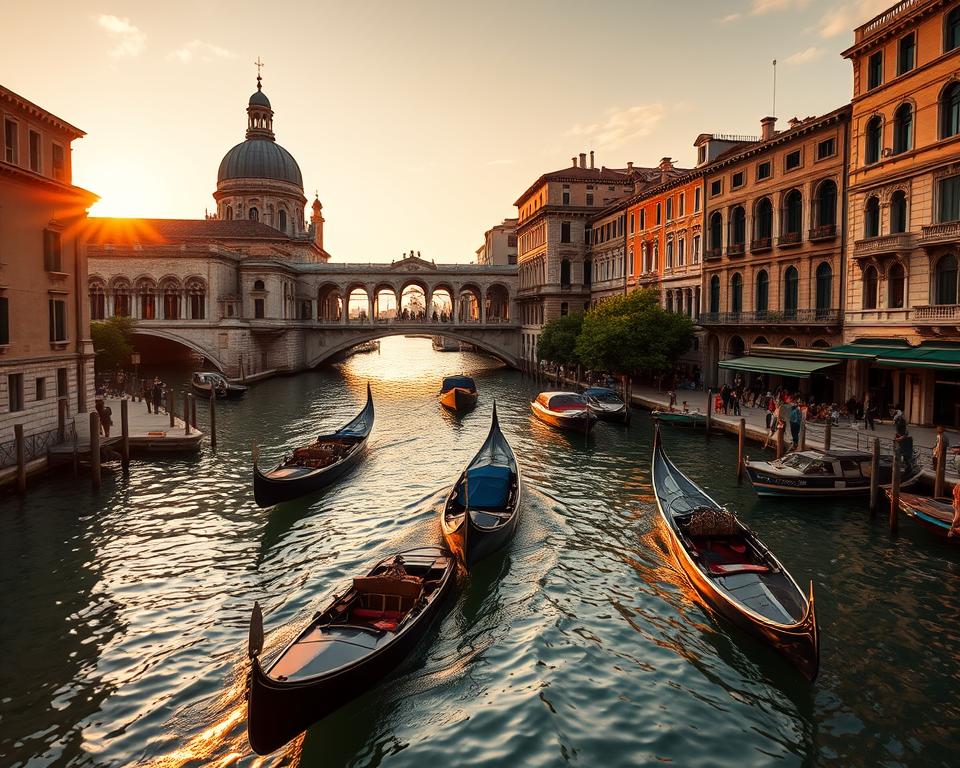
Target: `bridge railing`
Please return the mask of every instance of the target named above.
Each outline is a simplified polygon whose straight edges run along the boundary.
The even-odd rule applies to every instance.
[[[344,323],[341,319],[332,319],[320,318],[316,322],[323,325],[335,325],[349,327],[362,327],[375,326],[379,327],[402,326],[423,326],[444,327],[468,325],[470,326],[513,325],[517,323],[509,318],[488,317],[485,322],[478,318],[460,319],[449,318],[445,320],[441,319],[434,320],[425,318],[380,318],[371,320],[367,318],[351,318]]]

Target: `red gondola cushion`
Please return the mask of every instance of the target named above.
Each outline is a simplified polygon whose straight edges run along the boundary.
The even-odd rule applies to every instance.
[[[402,616],[401,612],[393,610],[381,610],[358,607],[352,610],[352,615],[354,618],[368,620],[390,620],[395,621],[399,620]]]
[[[766,565],[758,564],[741,563],[721,564],[710,563],[709,569],[712,574],[727,575],[737,573],[764,573],[770,570]]]
[[[382,631],[396,631],[399,622],[395,621],[382,620],[380,621],[374,622],[371,626],[376,629]]]

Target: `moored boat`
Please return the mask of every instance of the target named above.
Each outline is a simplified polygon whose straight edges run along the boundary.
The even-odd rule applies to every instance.
[[[442,382],[439,398],[441,405],[455,412],[462,412],[474,408],[478,400],[478,394],[475,382],[471,377],[463,375],[445,377]]]
[[[246,386],[230,383],[222,374],[215,372],[194,372],[191,377],[191,387],[195,393],[202,397],[209,399],[212,392],[217,399],[235,399],[243,396],[247,390]]]
[[[326,487],[344,475],[358,463],[361,458],[374,423],[374,408],[370,386],[368,382],[366,404],[359,414],[335,432],[319,436],[315,442],[295,449],[292,456],[285,456],[275,468],[266,472],[259,470],[257,451],[254,456],[254,493],[257,504],[262,507],[270,506],[299,497]]]
[[[587,402],[590,409],[598,419],[606,421],[617,421],[626,423],[629,418],[629,408],[627,404],[614,390],[604,387],[591,387],[584,390],[583,395]]]
[[[706,423],[706,415],[696,411],[685,411],[663,410],[657,410],[652,411],[652,417],[658,422],[671,424],[695,426]]]
[[[531,409],[535,416],[546,424],[557,428],[577,431],[587,433],[592,429],[597,419],[583,396],[572,392],[544,392],[539,394],[535,400],[531,402]]]
[[[252,664],[247,680],[247,727],[250,746],[262,756],[278,749],[313,724],[382,681],[417,645],[440,610],[442,599],[452,585],[456,561],[451,553],[439,548],[427,547],[394,554],[378,563],[364,576],[358,577],[338,591],[329,605],[320,612],[272,662],[264,666],[259,658],[263,647],[263,625],[259,605],[255,605],[251,621],[248,653]]]
[[[500,548],[513,536],[518,524],[522,498],[522,483],[521,472],[514,453],[500,429],[494,404],[492,422],[487,438],[478,452],[460,475],[449,494],[440,515],[441,530],[447,545],[468,568],[478,561]]]
[[[900,492],[899,497],[899,511],[913,519],[928,530],[955,543],[960,543],[960,536],[948,537],[952,524],[954,513],[951,501],[945,498],[935,498]],[[887,487],[885,492],[890,499],[891,490]]]
[[[769,644],[790,661],[812,682],[819,671],[819,632],[815,613],[812,581],[807,595],[800,589],[790,574],[762,542],[734,514],[722,507],[680,471],[664,453],[658,427],[655,434],[652,463],[652,480],[658,508],[667,529],[670,549],[679,567],[710,608],[736,625]]]
[[[803,497],[828,497],[849,496],[868,493],[870,489],[872,454],[863,451],[837,449],[828,451],[812,450],[793,452],[779,460],[769,461],[752,461],[748,458],[744,463],[748,478],[759,496]],[[888,485],[892,479],[893,456],[880,456],[880,486]],[[919,479],[920,473],[916,472],[903,479],[902,486],[907,487]]]

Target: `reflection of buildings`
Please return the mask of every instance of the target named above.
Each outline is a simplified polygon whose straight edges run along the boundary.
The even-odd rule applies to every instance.
[[[485,233],[483,245],[476,250],[478,264],[503,266],[517,264],[517,238],[516,233],[517,219],[505,219],[502,223],[493,227]]]
[[[71,142],[85,133],[0,85],[0,115],[2,119],[3,154],[0,158],[0,443],[13,440],[14,424],[22,424],[28,440],[28,459],[47,455],[42,435],[58,429],[58,402],[64,399],[68,415],[88,409],[93,393],[93,352],[83,300],[87,269],[78,238],[88,207],[97,199],[93,194],[72,185]]]

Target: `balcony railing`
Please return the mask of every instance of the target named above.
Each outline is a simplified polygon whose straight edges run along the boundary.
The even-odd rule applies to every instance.
[[[854,258],[865,257],[885,253],[893,253],[912,250],[914,237],[911,233],[897,233],[883,236],[862,239],[854,241]]]
[[[722,253],[722,249],[718,247],[719,248],[708,248],[704,250],[704,260],[706,261],[715,260],[721,258]]]
[[[801,243],[801,233],[799,232],[788,232],[781,235],[778,239],[778,245],[781,247],[790,247],[798,245]]]
[[[835,239],[837,235],[837,227],[834,223],[827,225],[820,225],[813,228],[809,231],[809,240],[814,241],[822,241]]]
[[[822,324],[827,325],[839,323],[840,309],[818,309],[814,308],[783,311],[755,311],[702,313],[700,317],[700,325],[768,325],[799,324]]]
[[[954,221],[923,226],[921,233],[918,239],[918,245],[925,246],[960,243],[960,221]]]
[[[770,250],[772,247],[772,237],[761,237],[752,240],[750,248],[751,253],[758,253]]]
[[[727,246],[727,257],[739,256],[744,255],[745,251],[745,243],[732,243]]]
[[[914,321],[938,322],[941,321],[955,321],[960,320],[960,305],[954,304],[946,304],[944,305],[926,305],[914,307],[913,316]]]

